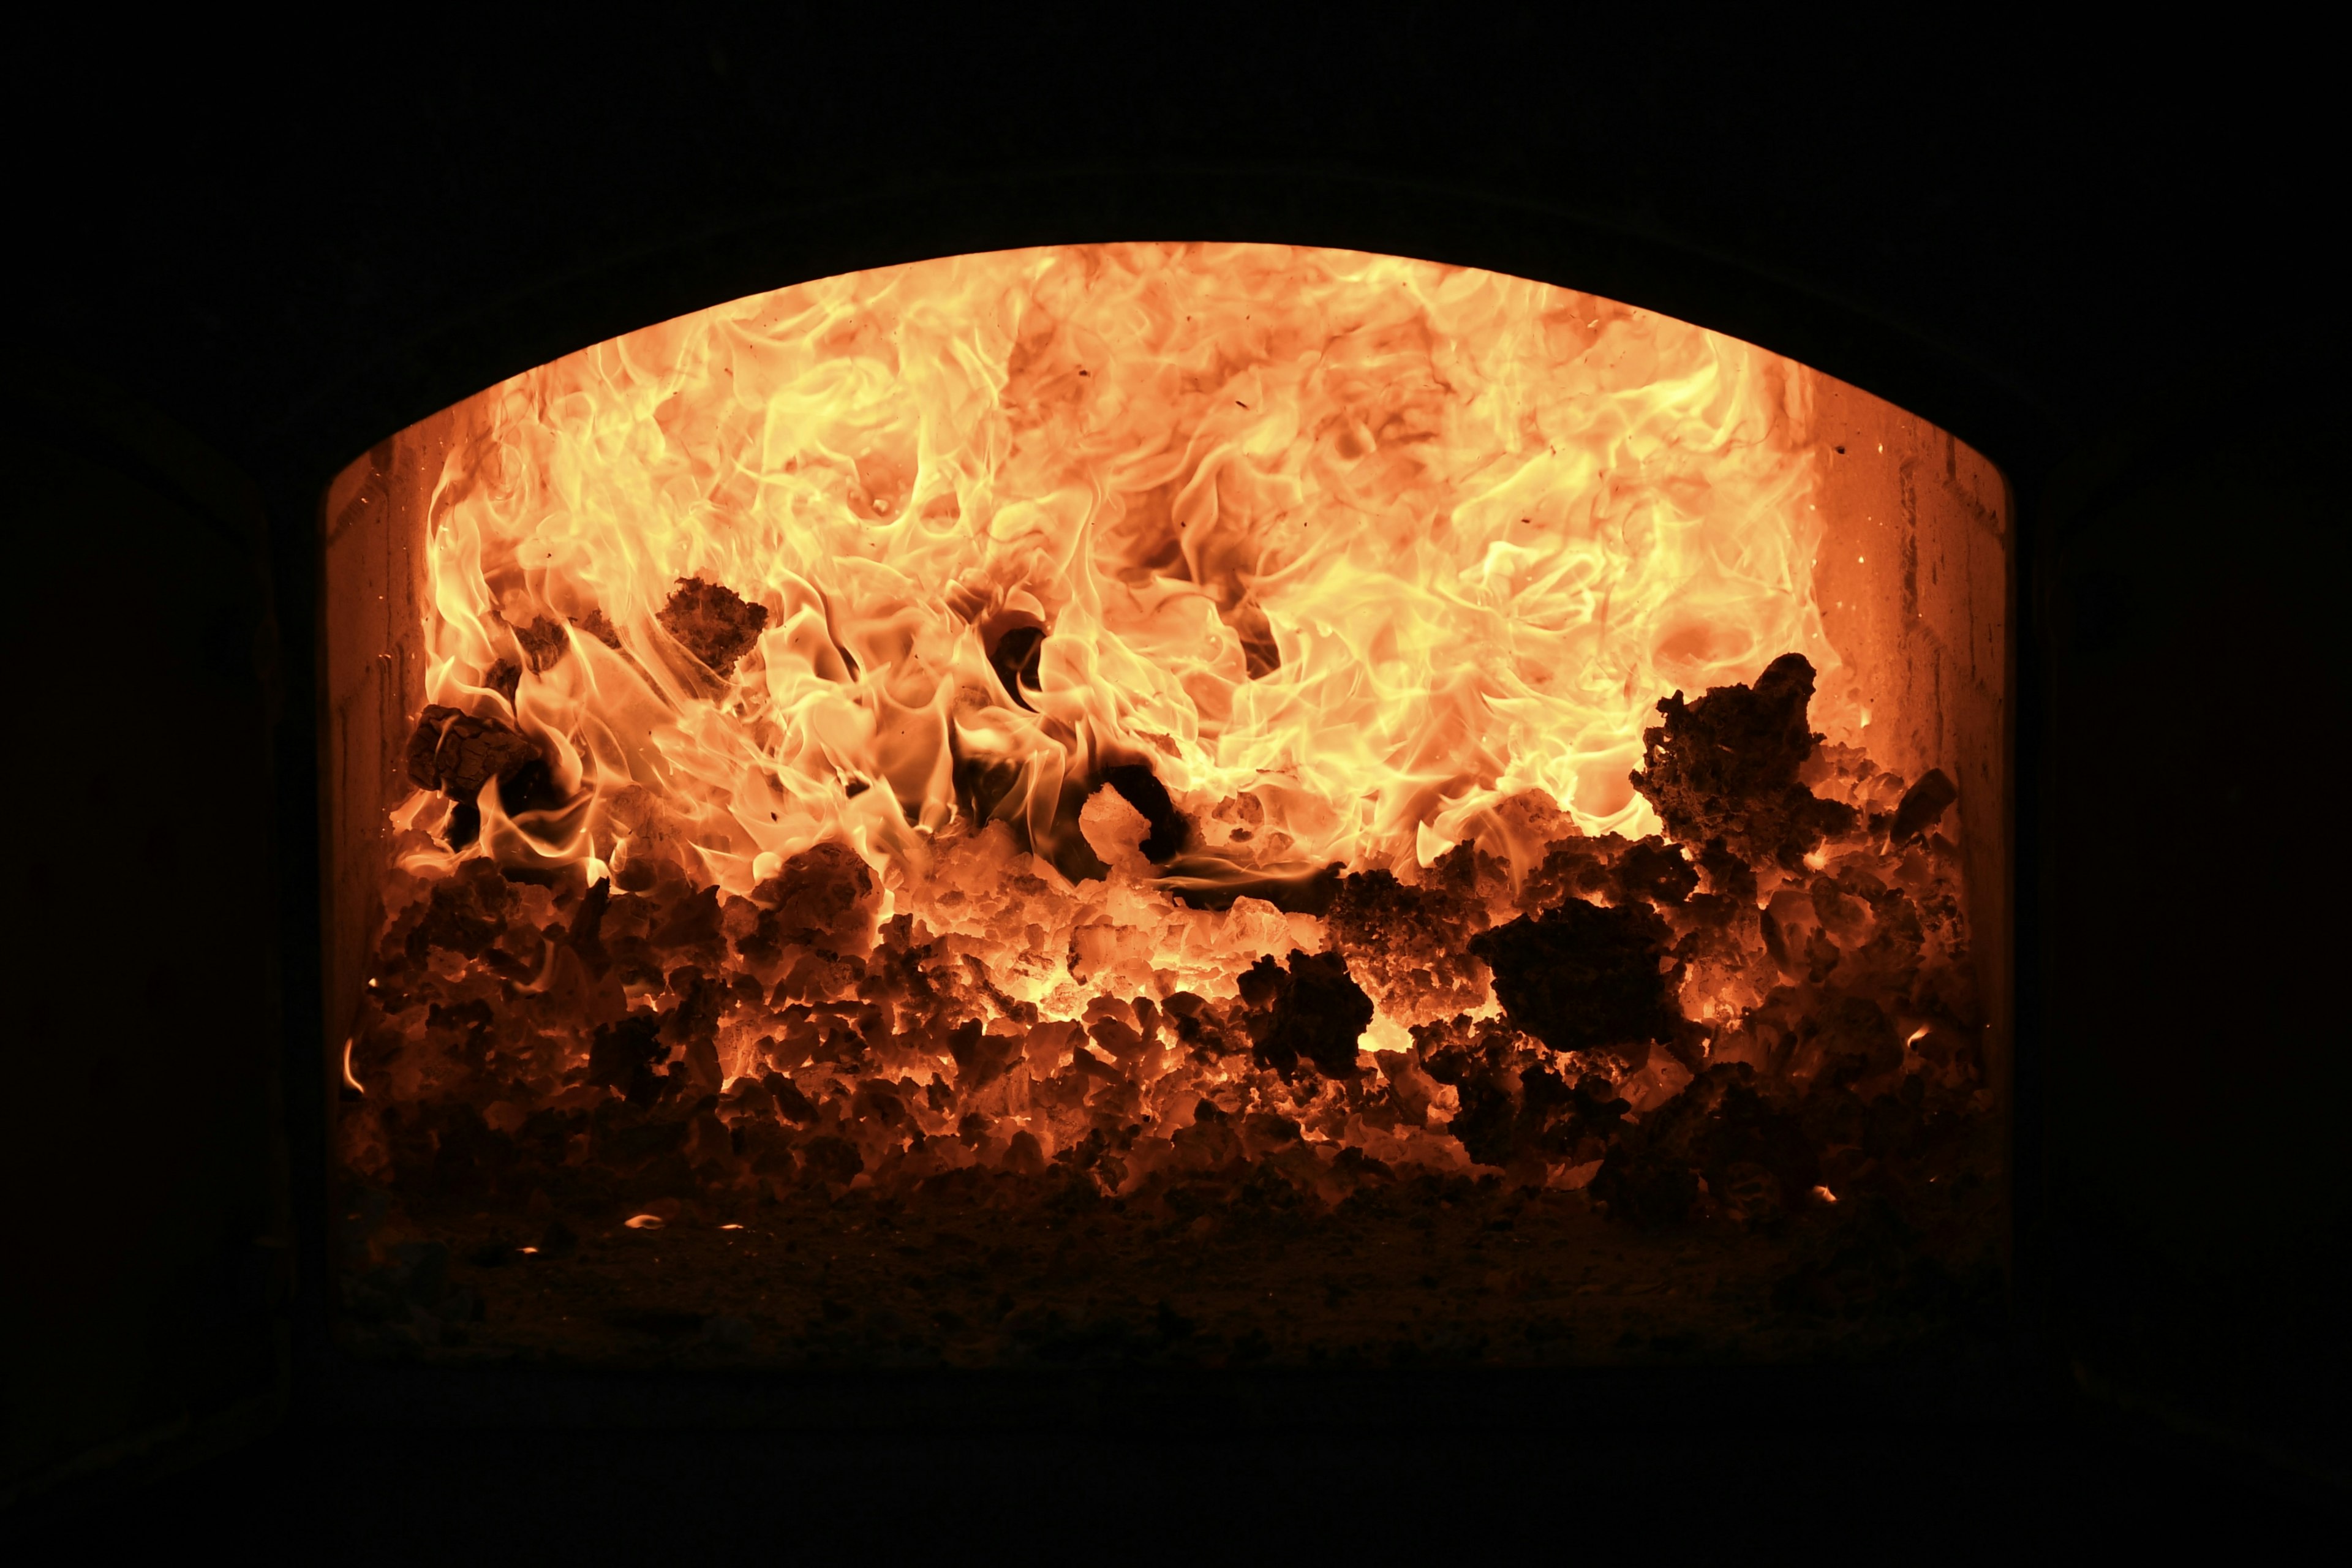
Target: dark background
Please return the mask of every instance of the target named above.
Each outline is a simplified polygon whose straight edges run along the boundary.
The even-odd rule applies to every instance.
[[[1353,247],[1486,267],[1607,294],[1754,340],[1940,422],[2000,464],[2018,499],[2019,950],[2017,1331],[2009,1362],[1920,1404],[1894,1386],[1822,1402],[1796,1392],[1645,1423],[1638,1399],[1601,1404],[1622,1437],[1579,1425],[1572,1388],[1479,1410],[1446,1483],[1582,1466],[1641,1490],[1687,1474],[1796,1515],[1916,1487],[2108,1521],[2165,1504],[2250,1520],[2342,1502],[2346,1214],[2343,849],[2346,506],[2341,139],[2321,48],[2249,17],[2075,37],[2033,23],[1780,15],[1631,27],[1606,13],[1432,7],[1413,12],[882,15],[851,25],[792,13],[403,16],[325,36],[38,24],[8,51],[13,296],[6,485],[16,722],[5,1132],[18,1211],[9,1268],[7,1489],[18,1521],[108,1518],[126,1497],[211,1523],[307,1518],[331,1477],[367,1469],[419,1501],[345,1535],[425,1544],[537,1490],[609,1505],[680,1442],[712,1464],[732,1441],[616,1428],[601,1438],[341,1425],[323,1344],[313,660],[317,499],[332,471],[393,430],[511,373],[665,316],[801,279],[926,256],[1067,240],[1223,237]],[[967,1490],[1122,1462],[1139,1487],[1205,1470],[1098,1416],[1095,1436],[750,1438],[732,1449],[845,1489],[913,1463],[961,1470]],[[1261,1419],[1235,1458],[1312,1491],[1427,1447],[1433,1435],[1272,1436]],[[1505,1525],[1547,1505],[1540,1475],[1475,1516]]]

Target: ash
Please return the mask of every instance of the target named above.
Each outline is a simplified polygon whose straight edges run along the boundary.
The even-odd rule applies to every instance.
[[[693,881],[677,858],[639,855],[606,879],[507,872],[480,854],[430,877],[394,871],[340,1121],[345,1327],[354,1345],[388,1353],[691,1363],[1571,1361],[1810,1356],[1947,1341],[1998,1310],[1999,1155],[1953,846],[1937,829],[1955,795],[1940,773],[1906,782],[1806,729],[1813,671],[1791,654],[1748,685],[1666,700],[1634,781],[1669,831],[1642,841],[1582,837],[1546,796],[1521,796],[1409,883],[1384,870],[1339,876],[1304,908],[1244,896],[1206,910],[1159,883],[1138,842],[1159,828],[1105,789],[1086,819],[1108,875],[1072,885],[1023,850],[1004,829],[939,836],[926,879],[889,889],[856,853],[820,844],[740,898]]]

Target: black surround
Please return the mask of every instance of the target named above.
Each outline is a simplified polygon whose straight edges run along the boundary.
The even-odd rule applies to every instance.
[[[137,692],[162,738],[125,764],[120,701],[50,716],[19,848],[38,929],[19,938],[19,973],[44,978],[12,1056],[7,1134],[42,1172],[51,1216],[20,1252],[19,1387],[4,1484],[35,1511],[142,1483],[182,1457],[228,1449],[203,1473],[265,1488],[254,1463],[383,1466],[428,1491],[494,1428],[547,1423],[695,1431],[659,1440],[713,1456],[728,1444],[856,1468],[808,1433],[859,1426],[900,1462],[1044,1467],[1142,1432],[1317,1430],[1336,1474],[1341,1426],[1404,1407],[1421,1423],[1477,1430],[1500,1464],[1523,1426],[1551,1454],[1606,1428],[1669,1468],[1694,1451],[1661,1424],[1788,1433],[1849,1473],[1895,1476],[1862,1432],[1894,1431],[1994,1489],[2062,1449],[2097,1498],[2137,1483],[2076,1443],[2123,1445],[2158,1489],[2189,1477],[2340,1498],[2346,1451],[2326,1415],[2345,1365],[2330,1320],[2347,1236],[2336,803],[2345,713],[2344,320],[2313,184],[2320,97],[2257,47],[2066,46],[1788,26],[1630,37],[1578,19],[1485,23],[1437,11],[1409,26],[1363,16],[1174,40],[1004,20],[818,29],[803,21],[349,42],[290,66],[236,66],[216,47],[139,58],[55,40],[14,153],[26,233],[9,440],[11,538],[37,542],[18,626],[73,691]],[[388,433],[500,377],[624,330],[780,283],[927,255],[1118,237],[1234,237],[1358,247],[1476,265],[1612,295],[1754,340],[1939,422],[2000,464],[2015,490],[2019,909],[2014,1334],[1998,1365],[1837,1373],[1154,1385],[762,1384],[395,1376],[346,1363],[325,1338],[325,1108],[318,1047],[317,510],[328,477]],[[199,783],[162,811],[142,789],[166,760]],[[1014,1426],[1037,1458],[941,1434]],[[1776,1459],[1743,1484],[1805,1489],[1807,1467]],[[515,1487],[547,1486],[553,1460],[507,1463]],[[105,1319],[61,1358],[42,1336]],[[578,1437],[548,1440],[583,1488]],[[37,791],[80,779],[70,812]]]

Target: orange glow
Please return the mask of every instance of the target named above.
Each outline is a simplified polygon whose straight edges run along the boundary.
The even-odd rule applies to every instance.
[[[1241,246],[1119,245],[966,256],[795,285],[630,333],[499,384],[456,408],[429,500],[426,699],[406,754],[359,1061],[394,1104],[443,1095],[478,1125],[570,1167],[591,1161],[616,1100],[683,1127],[663,1156],[737,1194],[820,1181],[839,1191],[976,1166],[1032,1175],[1069,1158],[1108,1191],[1135,1193],[1157,1172],[1265,1159],[1324,1194],[1368,1166],[1505,1169],[1533,1186],[1623,1193],[1603,1149],[1721,1063],[1800,1089],[1828,1068],[1881,1093],[1885,1053],[1925,1018],[1968,1015],[1954,859],[1926,827],[1888,837],[1906,785],[1855,750],[1867,719],[1824,631],[1812,584],[1825,531],[1798,367],[1747,343],[1589,295],[1474,270],[1355,253]],[[1806,667],[1783,783],[1826,827],[1733,852],[1705,832],[1666,844],[1654,773],[1661,701]],[[1633,1001],[1539,1026],[1488,965],[1571,940]],[[394,1143],[353,1109],[352,1168],[390,1171]],[[1480,1104],[1494,1142],[1464,1141]],[[1812,1166],[1771,1200],[1801,1203]]]
[[[1784,650],[1834,668],[1811,595],[1812,470],[1787,437],[1785,361],[1673,320],[1524,280],[1397,258],[1267,247],[1115,246],[971,256],[803,284],[641,331],[516,378],[471,401],[434,504],[430,700],[512,722],[553,764],[547,803],[510,819],[486,787],[481,840],[507,866],[674,858],[691,879],[741,895],[811,844],[838,837],[886,875],[884,917],[914,905],[940,833],[980,827],[954,786],[957,766],[1010,775],[987,814],[1065,866],[1078,858],[1068,792],[1108,763],[1146,760],[1181,807],[1205,819],[1253,801],[1264,822],[1245,865],[1412,868],[1475,831],[1502,799],[1541,789],[1586,833],[1656,831],[1655,815],[1625,784],[1658,697],[1746,679]],[[687,580],[740,596],[733,626],[666,614]],[[1041,631],[1030,688],[990,655]]]

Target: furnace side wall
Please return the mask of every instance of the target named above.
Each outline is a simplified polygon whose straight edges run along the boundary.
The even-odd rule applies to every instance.
[[[1989,460],[1939,428],[1853,386],[1808,371],[1801,416],[1822,474],[1819,502],[1828,524],[1814,578],[1826,629],[1873,719],[1861,739],[1874,760],[1911,778],[1940,766],[1958,788],[1957,816],[1991,1080],[2005,1099],[2010,1074],[2012,809],[2010,711],[2011,502],[2006,481]]]
[[[425,703],[425,664],[422,628],[428,595],[425,542],[431,496],[447,450],[453,415],[445,412],[392,437],[351,464],[332,481],[323,510],[322,679],[322,791],[325,1039],[336,1061],[331,1082],[341,1082],[341,1051],[355,1014],[382,910],[381,892],[389,843],[388,813],[411,793],[404,776],[404,747],[410,729]]]

